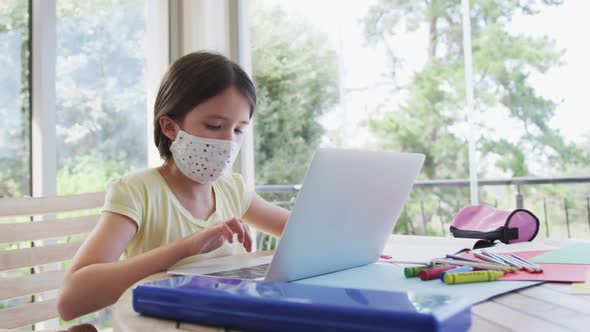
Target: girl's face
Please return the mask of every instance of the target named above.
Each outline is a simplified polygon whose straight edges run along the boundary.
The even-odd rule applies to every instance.
[[[183,121],[179,124],[181,129],[189,134],[204,138],[224,140],[232,141],[241,145],[243,138],[243,132],[250,122],[250,105],[247,98],[240,93],[235,87],[230,87],[217,96],[211,98],[197,106],[186,114]],[[173,138],[174,139],[177,133],[177,129]]]

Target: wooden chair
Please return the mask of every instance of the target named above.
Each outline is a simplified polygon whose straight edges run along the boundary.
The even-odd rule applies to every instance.
[[[64,262],[70,260],[82,243],[83,237],[77,235],[88,234],[98,221],[98,208],[103,205],[105,192],[67,196],[31,198],[10,198],[0,199],[0,303],[11,300],[18,302],[24,298],[27,303],[11,306],[0,310],[0,329],[13,329],[34,324],[58,317],[55,294],[51,298],[38,301],[38,294],[58,289],[65,273]],[[65,212],[87,210],[84,216],[57,218],[55,214]],[[40,220],[38,216],[47,216]],[[19,248],[24,243],[25,248]],[[46,264],[51,264],[50,269]]]

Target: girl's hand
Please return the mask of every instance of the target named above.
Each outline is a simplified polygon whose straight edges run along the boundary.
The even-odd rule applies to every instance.
[[[237,234],[237,238],[238,242],[242,243],[245,249],[250,253],[252,249],[252,242],[249,228],[240,218],[233,218],[226,221],[211,225],[202,230],[191,235],[183,239],[188,248],[188,255],[191,256],[193,255],[207,253],[221,247],[225,241],[233,244],[234,238],[234,234]]]

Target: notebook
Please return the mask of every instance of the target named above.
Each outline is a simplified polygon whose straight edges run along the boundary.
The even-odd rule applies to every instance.
[[[409,292],[391,292],[350,288],[340,288],[289,283],[245,280],[217,277],[195,276],[181,276],[140,285],[133,289],[133,309],[142,314],[176,320],[243,330],[260,331],[405,331],[467,331],[471,322],[470,306],[466,302],[449,295],[439,295]]]

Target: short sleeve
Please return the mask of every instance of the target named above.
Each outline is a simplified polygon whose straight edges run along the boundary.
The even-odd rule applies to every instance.
[[[144,207],[142,196],[139,190],[131,183],[123,178],[119,178],[110,182],[107,189],[104,206],[101,211],[104,212],[114,212],[128,217],[134,221],[140,230],[144,213],[143,205]]]
[[[250,206],[254,195],[254,190],[248,187],[240,173],[233,173],[233,179],[236,190],[238,197],[240,213],[240,218],[244,215]]]

